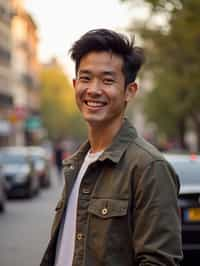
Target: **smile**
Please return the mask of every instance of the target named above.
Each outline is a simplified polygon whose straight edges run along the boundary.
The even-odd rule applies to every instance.
[[[102,107],[106,105],[106,103],[104,102],[90,101],[84,101],[85,104],[90,107]]]

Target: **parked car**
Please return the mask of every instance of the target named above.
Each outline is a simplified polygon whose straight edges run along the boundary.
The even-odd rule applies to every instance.
[[[0,212],[3,212],[5,209],[6,196],[5,189],[6,189],[5,185],[5,181],[1,171],[2,170],[0,165]]]
[[[37,146],[28,146],[28,151],[35,165],[36,170],[38,177],[40,181],[40,186],[43,187],[49,187],[51,184],[50,174],[51,168],[51,163],[47,153],[45,149],[41,147]]]
[[[179,176],[181,185],[180,188],[179,203],[180,211],[180,215],[182,223],[182,231],[183,251],[185,255],[192,254],[194,256],[200,254],[200,156],[192,155],[179,155],[165,154],[166,159],[170,162]]]
[[[22,196],[31,197],[39,191],[40,186],[38,177],[36,173],[36,169],[34,168],[34,164],[30,156],[26,147],[9,147],[1,149],[0,154],[0,163],[2,166],[2,174],[4,175],[7,185],[6,193],[8,197],[13,197]]]

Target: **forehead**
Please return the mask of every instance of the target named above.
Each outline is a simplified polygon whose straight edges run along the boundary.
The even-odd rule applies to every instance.
[[[123,59],[119,56],[110,52],[90,52],[81,58],[80,63],[78,69],[78,73],[86,71],[92,72],[94,71],[107,72],[111,71],[112,72],[122,72],[123,64]]]

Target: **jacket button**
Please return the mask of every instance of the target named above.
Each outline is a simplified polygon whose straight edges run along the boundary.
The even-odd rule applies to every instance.
[[[104,215],[107,215],[108,211],[108,209],[107,208],[103,208],[101,212],[103,216]]]
[[[71,164],[70,166],[69,164],[69,169],[74,170],[74,166]]]
[[[82,189],[82,193],[85,194],[90,194],[90,192],[89,188],[86,188],[86,187]]]
[[[77,238],[76,236],[77,240],[82,240],[83,238],[83,234],[81,233],[77,233]]]

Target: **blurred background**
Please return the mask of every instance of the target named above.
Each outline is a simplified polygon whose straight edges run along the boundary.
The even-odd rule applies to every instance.
[[[135,36],[135,44],[144,47],[146,55],[146,63],[138,77],[139,91],[136,97],[127,110],[127,115],[142,136],[155,145],[163,152],[198,154],[200,150],[200,80],[199,76],[200,64],[200,0],[194,0],[100,0],[71,1],[23,0],[0,0],[0,165],[2,169],[0,187],[0,209],[7,210],[0,217],[0,266],[14,265],[19,266],[28,266],[38,265],[47,242],[55,204],[63,184],[61,166],[61,160],[68,157],[76,149],[86,136],[86,127],[75,105],[73,89],[71,80],[74,76],[74,66],[69,57],[68,51],[75,40],[87,31],[96,28],[110,28],[131,36]],[[16,175],[19,163],[23,164],[23,171]],[[23,157],[20,162],[14,161],[21,156]]]

